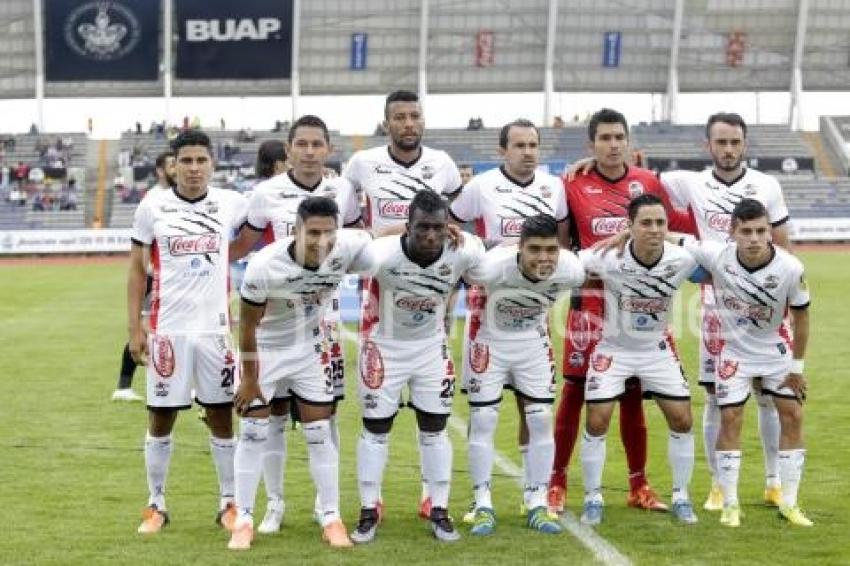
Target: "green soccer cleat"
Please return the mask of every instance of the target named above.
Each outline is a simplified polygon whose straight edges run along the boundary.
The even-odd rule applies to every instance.
[[[557,515],[553,517],[545,506],[539,506],[529,511],[527,517],[527,524],[528,528],[535,530],[541,533],[550,534],[559,534],[563,532],[563,527]]]
[[[739,527],[741,514],[740,508],[738,504],[731,504],[724,507],[721,513],[720,524],[729,527]]]
[[[494,510],[490,508],[483,507],[476,510],[470,534],[477,536],[488,536],[492,534],[495,528],[496,522]]]
[[[779,515],[795,526],[809,527],[813,526],[813,522],[805,516],[798,506],[779,505]]]

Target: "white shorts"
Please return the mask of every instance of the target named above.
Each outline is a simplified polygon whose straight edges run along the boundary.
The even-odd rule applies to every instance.
[[[723,346],[720,318],[716,308],[712,287],[704,284],[701,289],[702,298],[701,315],[701,327],[699,345],[699,360],[698,383],[703,386],[710,386],[715,384],[718,358]]]
[[[469,360],[470,376],[466,384],[470,406],[481,406],[497,404],[501,401],[503,388],[511,389],[519,396],[536,403],[553,403],[555,395],[555,366],[552,350],[548,339],[515,341],[496,341],[490,342],[483,340],[472,342],[469,346]]]
[[[153,408],[188,409],[192,404],[192,391],[195,390],[195,400],[202,406],[216,406],[232,404],[235,384],[238,379],[239,363],[229,334],[206,334],[184,335],[150,334],[148,338],[150,357],[146,372],[147,378],[147,406]]]
[[[389,418],[397,413],[403,387],[409,385],[410,405],[419,412],[444,415],[451,413],[455,383],[455,374],[452,361],[445,342],[437,342],[424,345],[420,342],[387,341],[381,342],[366,340],[361,344],[359,364],[360,379],[358,383],[358,393],[364,418],[378,419]]]
[[[607,402],[617,400],[625,391],[625,381],[632,377],[637,377],[640,381],[644,397],[677,400],[690,400],[689,387],[677,355],[670,339],[666,338],[659,341],[654,348],[639,352],[626,351],[608,346],[603,342],[598,343],[591,355],[585,386],[585,398],[587,402]]]
[[[340,302],[340,291],[337,287],[332,299],[332,303],[326,311],[322,325],[328,349],[330,353],[330,363],[334,392],[334,397],[338,400],[344,399],[345,393],[345,387],[344,376],[345,372],[344,349],[340,334],[341,319],[339,306]]]
[[[731,406],[742,405],[746,403],[754,386],[753,379],[761,379],[760,389],[757,393],[769,394],[778,397],[796,399],[793,391],[786,387],[780,387],[781,383],[787,378],[791,367],[791,358],[790,354],[769,363],[761,362],[748,362],[724,351],[719,360],[717,371],[717,381],[715,385],[715,394],[719,406]]]
[[[330,354],[325,341],[318,341],[310,348],[287,348],[272,346],[258,346],[259,383],[264,397],[269,403],[272,399],[290,399],[294,397],[309,404],[320,405],[331,404],[335,401]]]

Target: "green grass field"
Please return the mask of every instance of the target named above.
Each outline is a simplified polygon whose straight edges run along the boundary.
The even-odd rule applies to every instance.
[[[217,490],[205,429],[193,410],[181,414],[175,433],[176,447],[169,478],[168,503],[173,522],[162,535],[145,539],[134,533],[147,495],[141,447],[146,423],[144,406],[110,403],[126,332],[124,263],[87,262],[74,265],[0,263],[3,377],[0,383],[0,502],[7,524],[0,549],[1,564],[230,563],[354,564],[521,563],[572,564],[593,562],[593,557],[573,536],[547,537],[526,531],[517,513],[521,493],[513,479],[497,472],[493,494],[500,520],[496,536],[479,541],[467,536],[450,547],[432,541],[426,524],[415,516],[419,492],[419,468],[412,414],[405,410],[396,421],[384,489],[387,517],[374,544],[342,553],[325,548],[310,517],[314,492],[307,469],[306,453],[300,431],[290,432],[286,487],[287,513],[282,533],[258,539],[248,557],[226,551],[227,535],[213,524]],[[849,563],[850,455],[842,439],[850,422],[844,389],[850,342],[846,328],[850,308],[842,294],[850,277],[847,255],[840,252],[804,252],[813,298],[813,328],[807,364],[810,389],[806,421],[808,459],[801,490],[802,505],[817,526],[807,530],[791,528],[778,519],[774,510],[761,506],[762,462],[753,407],[748,408],[740,494],[746,515],[740,530],[720,527],[716,515],[698,510],[700,525],[688,528],[673,524],[669,516],[626,509],[623,451],[616,433],[610,434],[605,480],[608,514],[598,533],[635,563],[704,564],[713,563],[832,564]],[[349,343],[348,375],[349,399],[342,407],[341,489],[344,520],[351,529],[355,524],[359,505],[356,483],[355,446],[360,425],[355,396],[354,350]],[[661,494],[669,491],[665,427],[657,408],[647,405],[650,427],[650,479]],[[453,432],[455,450],[452,510],[458,520],[470,498],[465,442]],[[700,505],[708,489],[700,431],[702,393],[693,388],[697,461],[691,493]],[[496,447],[517,465],[515,408],[507,395]],[[574,512],[581,507],[580,464],[574,456],[567,507]],[[686,324],[680,343],[688,371],[695,368],[695,342]],[[465,399],[458,394],[455,414],[466,419]],[[143,391],[143,372],[137,371],[136,390]]]

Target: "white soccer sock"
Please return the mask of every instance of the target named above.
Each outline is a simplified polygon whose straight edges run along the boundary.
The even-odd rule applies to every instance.
[[[147,478],[149,489],[149,505],[156,505],[159,510],[165,511],[165,488],[173,447],[172,436],[154,437],[148,432],[145,439],[145,462]]]
[[[251,517],[253,513],[257,491],[264,459],[270,425],[270,418],[249,418],[240,418],[240,435],[238,444],[236,448],[234,462],[236,482],[235,497],[240,516]]]
[[[798,491],[804,466],[806,449],[792,449],[778,451],[783,504],[790,507],[795,507],[797,504]]]
[[[494,455],[493,437],[498,421],[499,406],[495,405],[470,407],[470,420],[468,440],[468,454],[470,474],[473,486],[476,508],[493,508],[491,493],[492,470]]]
[[[585,429],[582,433],[581,455],[585,496],[585,501],[602,501],[602,477],[606,455],[606,435],[596,436],[590,436]]]
[[[332,521],[339,519],[339,456],[337,448],[332,439],[331,425],[328,420],[320,420],[303,424],[302,428],[308,450],[310,469],[321,507],[322,527]]]
[[[421,488],[421,493],[420,500],[424,500],[430,497],[430,493],[429,480],[426,474],[426,466],[424,460],[424,456],[420,448],[419,452],[420,464]],[[416,431],[417,437],[417,443],[418,441],[418,430]]]
[[[528,471],[529,463],[528,459],[529,455],[529,444],[518,445],[518,450],[522,464],[522,478],[523,486],[527,485],[529,481],[529,473]]]
[[[267,498],[270,504],[274,505],[283,502],[284,488],[284,471],[287,451],[286,430],[289,420],[289,415],[278,416],[272,414],[269,419],[268,435],[262,457],[262,472]]]
[[[777,411],[771,395],[758,393],[756,396],[758,408],[758,414],[759,430],[763,448],[765,472],[765,487],[776,487],[779,483],[779,442],[781,427]]]
[[[718,475],[719,484],[723,492],[725,506],[738,504],[738,495],[737,491],[742,454],[740,450],[730,450],[722,451],[716,450]]]
[[[555,450],[552,426],[552,415],[550,405],[539,403],[529,404],[524,407],[525,417],[529,432],[529,442],[526,459],[524,497],[525,505],[529,510],[547,505],[546,501],[548,486]]]
[[[236,438],[223,439],[210,436],[209,442],[219,482],[220,494],[220,508],[223,509],[226,504],[233,501],[235,492],[235,482],[234,463],[236,444]]]
[[[706,392],[703,416],[703,435],[705,456],[711,477],[713,485],[719,485],[719,476],[717,468],[716,447],[718,437],[720,429],[721,415],[717,400],[716,395]]]
[[[449,496],[453,454],[451,442],[445,429],[439,432],[419,432],[419,446],[422,456],[422,461],[425,471],[425,476],[429,481],[429,490],[432,503],[432,507],[447,508]]]
[[[672,474],[672,502],[689,501],[688,487],[692,477],[694,462],[694,437],[691,432],[679,433],[670,431],[668,442],[668,458]]]
[[[375,434],[363,428],[358,443],[357,456],[358,481],[362,508],[376,508],[379,501],[383,474],[388,454],[388,434]]]

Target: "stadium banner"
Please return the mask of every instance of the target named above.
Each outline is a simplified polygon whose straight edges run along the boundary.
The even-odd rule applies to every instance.
[[[273,79],[290,78],[291,70],[293,12],[293,0],[238,0],[180,0],[176,5],[176,19],[178,27],[178,41],[175,51],[176,57],[175,76],[181,79]]]
[[[621,51],[621,32],[617,31],[604,32],[603,55],[603,67],[610,68],[615,68],[619,67]]]
[[[368,34],[360,32],[362,33],[353,33],[351,36],[351,51],[350,70],[365,70],[367,66]]]
[[[850,241],[850,218],[794,218],[793,215],[790,224],[790,236],[791,240],[796,242],[813,241]]]
[[[0,255],[31,254],[45,254],[129,252],[131,244],[130,237],[131,229],[110,229],[90,230],[82,229],[80,230],[32,230],[0,231]]]
[[[109,2],[80,0],[45,0],[45,46],[46,80],[58,82],[67,81],[157,81],[159,72],[159,17],[161,12],[159,0],[114,0]]]

